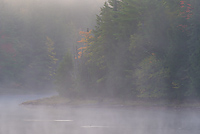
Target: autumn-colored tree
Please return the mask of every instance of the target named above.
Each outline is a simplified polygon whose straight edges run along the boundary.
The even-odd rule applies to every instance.
[[[55,66],[58,60],[55,56],[56,56],[56,52],[54,52],[54,43],[47,35],[46,40],[46,44],[47,50],[49,61],[48,67],[49,73],[50,76],[54,76],[55,74]]]
[[[81,46],[79,47],[77,47],[75,59],[80,59],[83,55],[85,52],[87,48],[91,43],[88,41],[90,40],[94,37],[91,35],[92,30],[89,31],[85,32],[84,31],[80,31],[79,33],[82,37],[80,41],[76,41],[79,43],[80,43]]]

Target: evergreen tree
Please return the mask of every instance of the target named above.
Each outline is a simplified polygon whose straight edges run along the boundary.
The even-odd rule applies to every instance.
[[[189,76],[190,80],[190,89],[188,92],[188,94],[193,96],[200,97],[200,92],[199,87],[200,89],[200,82],[199,84],[200,78],[200,66],[199,62],[200,56],[200,49],[199,45],[200,41],[199,39],[200,33],[200,26],[199,22],[200,16],[200,10],[198,7],[200,6],[200,2],[195,0],[192,0],[191,3],[191,5],[188,5],[192,8],[190,12],[189,11],[189,16],[191,13],[191,17],[187,19],[189,23],[188,28],[189,35],[190,39],[188,41],[189,50],[190,60]]]
[[[60,63],[58,69],[57,68],[55,79],[56,79],[55,83],[58,85],[58,89],[56,90],[60,93],[58,94],[69,97],[74,97],[75,93],[73,92],[75,92],[74,85],[75,84],[74,81],[74,79],[75,81],[73,72],[74,70],[73,61],[72,56],[70,52],[66,53],[66,54],[63,59]]]

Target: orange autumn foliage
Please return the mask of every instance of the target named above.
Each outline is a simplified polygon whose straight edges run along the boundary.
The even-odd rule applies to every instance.
[[[86,53],[84,52],[86,51],[89,39],[92,39],[93,37],[91,34],[92,30],[91,30],[88,32],[80,31],[79,33],[83,38],[82,37],[80,41],[76,41],[79,43],[83,43],[84,46],[80,47],[76,50],[80,51],[78,52],[78,56],[74,58],[77,59],[82,58],[80,57],[84,54],[82,53]]]
[[[79,41],[76,42],[83,43],[84,43],[85,46],[87,44],[89,39],[93,38],[94,37],[90,35],[92,31],[91,29],[89,32],[80,31],[79,34],[84,37]]]

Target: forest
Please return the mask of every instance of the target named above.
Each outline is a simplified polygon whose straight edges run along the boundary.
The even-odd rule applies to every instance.
[[[100,11],[100,7],[104,1],[100,0],[93,2],[89,0],[84,0],[81,2],[78,0],[60,0],[56,1],[52,0],[0,0],[0,88],[21,88],[29,90],[40,90],[54,85],[54,77],[57,66],[68,50],[72,51],[80,37],[79,32],[86,27],[94,27],[95,23],[95,15]]]
[[[186,98],[200,98],[200,11],[200,1],[193,0],[109,0],[105,2],[100,0],[93,2],[84,0],[81,4],[76,0],[69,5],[66,5],[54,2],[22,1],[18,3],[12,4],[3,0],[0,0],[0,81],[2,86],[9,86],[13,88],[27,88],[39,89],[56,85],[56,89],[61,95],[69,97],[111,97],[123,99],[134,99],[136,98],[182,100]]]

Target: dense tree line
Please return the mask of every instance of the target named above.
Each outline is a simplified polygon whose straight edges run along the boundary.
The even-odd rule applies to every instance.
[[[108,0],[101,9],[100,13],[97,17],[95,28],[91,31],[83,32],[83,39],[79,42],[86,47],[81,46],[78,52],[82,55],[74,54],[80,56],[74,59],[74,74],[76,77],[74,87],[77,92],[84,93],[84,92],[88,95],[92,94],[96,96],[102,96],[124,98],[134,98],[138,97],[149,98],[163,98],[178,99],[180,100],[186,97],[194,97],[198,98],[200,95],[200,86],[199,82],[200,78],[200,68],[199,59],[200,55],[199,40],[199,7],[200,2],[193,0],[185,0],[183,1],[177,0]],[[68,76],[73,79],[72,75]]]
[[[84,3],[77,0],[71,1],[64,1],[60,0],[56,1],[19,0],[15,1],[11,0],[0,0],[0,83],[0,87],[19,88],[23,88],[27,89],[31,88],[39,90],[43,88],[47,85],[54,84],[54,79],[55,71],[59,63],[63,58],[66,54],[67,51],[73,50],[79,39],[80,38],[79,33],[80,30],[86,27],[93,27],[95,24],[95,13],[99,12],[100,3],[102,3],[102,0],[98,0],[94,3],[87,0],[84,0]]]
[[[97,8],[100,4],[91,3],[86,0],[80,4],[78,0],[72,1],[67,4],[61,3],[65,1],[51,2],[28,1],[22,0],[17,2],[0,0],[0,84],[17,88],[25,88],[32,87],[38,89],[47,85],[51,86],[53,82],[58,85],[57,90],[60,94],[67,96],[90,96],[128,98],[138,98],[136,97],[149,98],[183,99],[186,97],[200,97],[200,68],[199,59],[200,55],[199,38],[200,21],[199,8],[200,3],[196,0],[111,0],[105,2],[96,18],[96,23],[94,14],[98,12]]]

